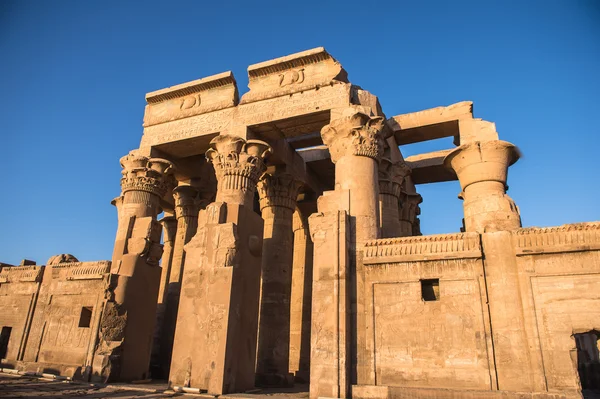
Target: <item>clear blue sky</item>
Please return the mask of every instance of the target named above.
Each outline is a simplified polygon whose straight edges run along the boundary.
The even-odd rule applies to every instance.
[[[509,171],[510,194],[520,207],[524,225],[546,226],[600,219],[599,157],[600,149],[600,1],[440,1],[341,2],[318,1],[254,2],[18,1],[0,1],[0,104],[3,170],[0,203],[4,213],[0,238],[0,261],[14,263],[25,257],[43,264],[52,254],[71,253],[83,260],[110,259],[116,227],[116,212],[109,201],[119,194],[120,157],[139,145],[146,92],[229,70],[234,72],[241,92],[247,91],[247,65],[322,45],[347,69],[351,81],[379,96],[387,117],[472,99],[476,117],[494,121],[502,138],[518,145],[525,156]],[[458,231],[462,214],[458,182],[418,187],[424,198],[421,217],[424,234]],[[405,155],[448,147],[449,141],[404,147]]]

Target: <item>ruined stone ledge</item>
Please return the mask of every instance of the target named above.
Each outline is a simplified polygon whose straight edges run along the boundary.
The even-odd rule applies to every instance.
[[[145,110],[144,121],[144,126],[150,126],[166,122],[236,106],[239,100],[236,82],[231,71],[222,73],[149,93],[146,96],[147,105]]]
[[[250,91],[242,96],[241,104],[263,100],[325,86],[338,82],[348,83],[347,74],[340,64],[322,47],[313,49],[248,66],[249,87]]]
[[[145,98],[148,104],[155,104],[164,101],[204,91],[230,85],[235,85],[236,83],[232,71],[228,71],[222,73],[184,83],[167,88],[147,93]]]
[[[513,242],[516,249],[517,256],[569,252],[575,252],[595,250],[600,250],[600,222],[591,222],[587,223],[569,224],[560,226],[544,228],[533,227],[516,230],[513,234]]]
[[[403,262],[471,258],[480,258],[482,255],[480,243],[479,234],[475,233],[458,233],[454,234],[447,234],[423,236],[405,237],[373,240],[366,242],[364,250],[364,264],[398,263]]]
[[[43,266],[13,266],[9,267],[3,267],[0,272],[0,283],[28,282],[40,282],[42,278],[43,274],[44,268]]]

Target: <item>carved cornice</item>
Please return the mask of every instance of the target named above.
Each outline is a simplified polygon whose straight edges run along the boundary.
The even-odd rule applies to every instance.
[[[210,142],[211,147],[206,153],[206,159],[212,163],[214,167],[218,182],[218,190],[229,190],[254,191],[257,183],[260,177],[266,170],[265,159],[271,154],[272,150],[268,144],[259,140],[245,140],[240,137],[229,135],[219,135]]]
[[[162,198],[176,183],[172,175],[174,170],[174,164],[167,160],[158,158],[150,158],[140,155],[136,149],[120,160],[121,166],[123,167],[121,185],[123,194],[129,191],[141,191],[148,192]]]
[[[600,250],[600,222],[571,224],[554,227],[542,228],[537,227],[518,229],[513,232],[513,242],[516,248],[516,252],[517,256],[551,253],[583,251],[592,250]]]
[[[329,148],[331,158],[334,163],[341,158],[349,155],[369,157],[378,161],[382,157],[384,150],[384,142],[385,136],[389,133],[385,126],[385,121],[383,117],[371,117],[362,113],[358,112],[350,116],[333,120],[331,123],[323,127],[321,131],[321,136],[325,145]]]
[[[101,279],[110,272],[111,262],[109,261],[97,261],[95,262],[72,262],[60,263],[52,265],[52,278],[60,280],[84,280]]]
[[[272,174],[266,173],[261,178],[257,185],[260,201],[260,209],[262,210],[267,207],[282,207],[287,208],[293,211],[296,207],[296,203],[299,192],[302,186],[302,183],[294,178],[291,174],[285,173],[276,173]]]
[[[12,266],[8,267],[2,267],[0,271],[0,284],[4,283],[25,282],[40,282],[42,279],[44,267],[40,266]]]
[[[447,234],[372,240],[365,243],[364,256],[364,264],[397,263],[415,261],[424,261],[444,259],[477,258],[481,258],[481,250],[479,234],[475,233],[460,233],[456,234]]]

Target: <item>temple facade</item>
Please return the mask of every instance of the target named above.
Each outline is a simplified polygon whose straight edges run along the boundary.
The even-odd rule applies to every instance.
[[[249,90],[240,99],[234,75],[230,71],[147,94],[141,145],[122,158],[121,194],[113,200],[119,222],[111,261],[81,262],[69,254],[52,257],[44,267],[26,261],[22,266],[0,265],[0,359],[2,366],[65,375],[89,381],[130,381],[165,378],[171,387],[190,387],[214,395],[248,391],[256,386],[285,386],[309,382],[310,398],[581,398],[583,389],[600,389],[598,341],[600,334],[600,222],[582,223],[546,228],[522,227],[519,208],[507,193],[508,168],[521,157],[517,146],[500,139],[494,123],[475,118],[471,101],[387,118],[376,96],[349,81],[347,72],[324,48],[319,48],[248,66]],[[465,212],[454,234],[423,235],[420,226],[420,185],[454,181]],[[454,137],[454,148],[404,158],[401,146],[447,137]]]

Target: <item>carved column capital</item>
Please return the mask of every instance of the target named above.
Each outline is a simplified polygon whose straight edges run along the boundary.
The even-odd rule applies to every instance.
[[[332,161],[335,163],[341,158],[349,155],[369,157],[378,161],[382,157],[384,150],[384,144],[385,136],[389,134],[383,117],[371,117],[363,113],[357,112],[350,116],[333,120],[327,125],[322,128],[321,135],[324,143],[329,149]]]
[[[242,193],[244,198],[239,198],[239,203],[246,203],[255,191],[259,178],[266,171],[265,159],[271,154],[272,150],[268,144],[259,140],[245,140],[240,137],[229,135],[219,135],[210,142],[211,147],[206,153],[206,159],[213,164],[218,182],[217,197],[223,198],[227,197],[230,201],[235,198],[229,194]]]
[[[302,186],[302,183],[294,178],[291,174],[285,173],[266,173],[262,176],[257,186],[260,200],[260,209],[262,210],[267,207],[284,207],[293,211],[296,207],[297,197]]]
[[[411,170],[405,162],[401,161],[394,163],[388,158],[382,158],[379,165],[379,188],[380,194],[386,194],[391,195],[399,199],[401,195],[401,187],[404,180],[411,172]]]
[[[419,205],[423,200],[421,195],[416,193],[414,194],[409,194],[402,191],[400,198],[401,205],[400,212],[400,219],[412,222],[414,222],[416,216],[420,214],[420,209]]]
[[[197,217],[198,215],[200,203],[198,197],[198,189],[188,185],[180,185],[173,189],[173,194],[175,205],[175,210],[176,218],[178,219],[182,217]]]
[[[157,158],[150,158],[140,155],[136,149],[120,159],[121,166],[123,167],[121,183],[122,190],[122,194],[131,191],[141,191],[150,193],[156,195],[161,199],[175,185],[175,181],[173,177],[174,165],[168,160]]]
[[[518,160],[520,156],[518,148],[509,142],[498,140],[481,142],[477,141],[465,144],[455,149],[444,158],[444,165],[448,168],[454,170],[459,180],[462,191],[458,197],[464,200],[464,219],[466,231],[489,232],[493,231],[512,230],[521,227],[520,215],[517,207],[512,199],[506,193],[507,187],[506,183],[507,179],[508,168]]]
[[[177,228],[177,221],[176,217],[172,216],[164,216],[161,220],[157,221],[163,226],[164,237],[163,235],[163,241],[166,242],[172,241],[174,240]]]

